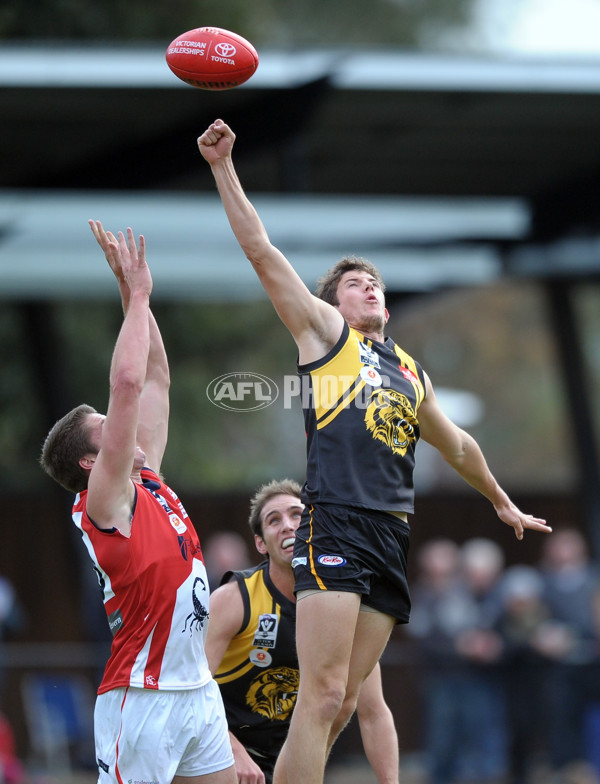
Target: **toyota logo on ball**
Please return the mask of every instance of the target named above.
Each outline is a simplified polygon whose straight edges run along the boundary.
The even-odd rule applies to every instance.
[[[215,50],[218,55],[222,57],[232,58],[236,53],[236,48],[233,44],[226,42],[221,42],[215,45]]]

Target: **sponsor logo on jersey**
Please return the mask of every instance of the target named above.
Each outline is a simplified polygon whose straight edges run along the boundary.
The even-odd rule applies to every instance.
[[[378,354],[370,347],[357,338],[359,354],[359,359],[363,364],[372,366],[376,368],[380,368],[380,362]]]
[[[398,365],[399,369],[401,373],[409,382],[417,384],[419,383],[418,377],[408,368],[402,367],[404,366]]]
[[[127,780],[127,784],[161,784],[155,779],[150,780],[144,779],[135,779],[131,778]]]
[[[189,516],[180,501],[176,493],[169,487],[165,485],[164,487],[178,505],[180,515],[184,519]]]
[[[262,649],[254,649],[250,652],[249,659],[255,666],[262,667],[268,667],[272,662],[272,658],[271,654],[267,651]]]
[[[187,529],[185,523],[181,520],[177,514],[171,513],[169,516],[169,520],[172,526],[178,534],[183,534]]]
[[[253,646],[264,648],[274,648],[276,644],[279,620],[276,614],[272,613],[266,613],[259,616],[257,628],[253,641]]]
[[[108,621],[109,627],[113,638],[123,625],[123,620],[122,615],[120,609],[117,609],[108,616]]]
[[[382,386],[382,380],[381,376],[378,371],[374,368],[369,366],[363,366],[360,371],[360,376],[367,385],[374,386]]]
[[[346,564],[346,559],[341,556],[337,555],[330,555],[322,555],[317,558],[317,560],[320,564],[324,566],[337,567],[342,566]]]

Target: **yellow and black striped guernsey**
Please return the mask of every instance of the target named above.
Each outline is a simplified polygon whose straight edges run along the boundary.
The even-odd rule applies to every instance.
[[[298,690],[299,676],[295,640],[296,606],[275,587],[269,576],[268,561],[245,571],[229,573],[224,576],[223,583],[232,577],[237,581],[243,600],[244,616],[241,628],[231,641],[215,677],[219,685],[224,702],[229,729],[244,746],[262,768],[262,757],[274,762],[286,737]]]
[[[322,360],[297,367],[301,380],[302,401],[307,437],[307,475],[303,499],[307,503],[317,502],[339,504],[375,510],[410,513],[414,511],[414,491],[413,478],[415,449],[419,436],[418,409],[425,395],[424,373],[420,365],[388,338],[382,343],[370,340],[346,324],[339,341]]]

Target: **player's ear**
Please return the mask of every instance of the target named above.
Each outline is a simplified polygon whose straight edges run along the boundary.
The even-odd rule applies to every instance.
[[[384,316],[386,325],[389,319],[389,312],[386,307],[384,310]]]
[[[96,460],[97,455],[89,453],[78,460],[79,464],[83,469],[87,470],[91,470]]]
[[[261,536],[255,534],[254,539],[256,548],[260,554],[265,555],[267,554],[267,549],[264,541]]]

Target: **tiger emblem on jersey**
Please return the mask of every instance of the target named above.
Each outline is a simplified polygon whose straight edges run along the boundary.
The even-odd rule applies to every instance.
[[[252,683],[246,695],[246,702],[253,712],[261,715],[272,721],[277,720],[283,721],[289,720],[296,700],[299,682],[299,670],[288,667],[280,667],[271,669],[260,674]]]
[[[374,438],[382,442],[396,454],[404,457],[409,446],[417,441],[419,436],[419,425],[414,409],[406,396],[391,389],[379,388],[370,395],[365,417],[365,423]]]

